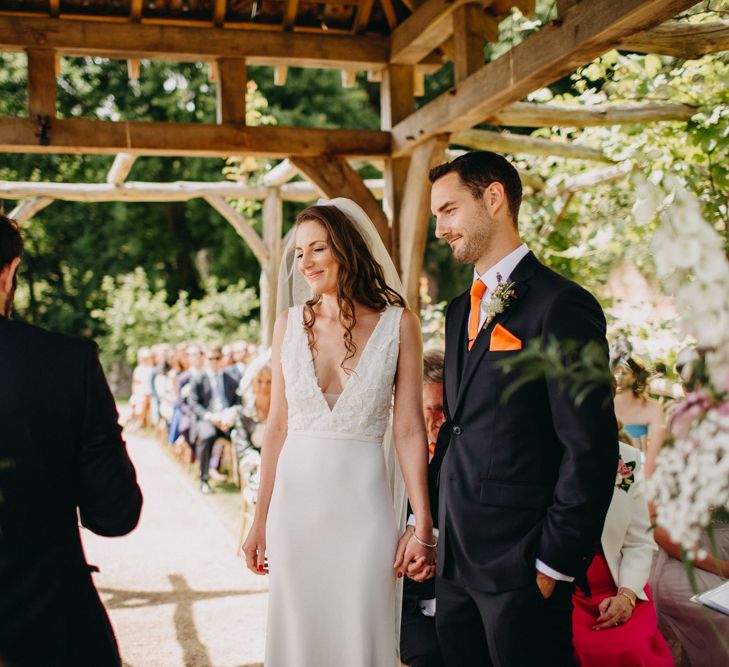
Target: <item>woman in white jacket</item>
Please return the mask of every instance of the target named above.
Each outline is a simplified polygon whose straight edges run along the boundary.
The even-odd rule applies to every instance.
[[[639,450],[621,442],[615,488],[602,533],[600,551],[595,556],[587,574],[592,597],[577,589],[573,596],[573,638],[577,665],[588,667],[615,667],[619,666],[668,667],[674,664],[670,651],[658,628],[656,612],[647,587],[655,545],[651,528],[647,503],[644,495]]]

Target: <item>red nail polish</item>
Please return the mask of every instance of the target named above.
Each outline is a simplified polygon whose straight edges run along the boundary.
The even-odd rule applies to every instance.
[[[260,566],[259,564],[258,569],[259,572],[263,572],[264,570],[264,568],[261,564]]]
[[[397,575],[398,578],[402,578],[403,574],[402,572],[398,572]]]

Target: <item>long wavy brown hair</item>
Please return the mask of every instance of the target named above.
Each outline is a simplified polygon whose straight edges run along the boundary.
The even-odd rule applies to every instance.
[[[364,239],[354,225],[344,213],[335,206],[323,205],[315,205],[307,208],[296,217],[296,227],[307,221],[316,221],[326,229],[328,243],[334,257],[339,265],[336,296],[339,309],[339,320],[345,330],[344,336],[345,356],[340,365],[347,373],[352,371],[345,366],[347,361],[355,356],[357,348],[351,333],[357,322],[355,308],[355,302],[381,313],[388,305],[406,306],[402,296],[386,284],[382,267],[374,259]],[[321,295],[316,295],[305,303],[303,321],[310,349],[316,353],[316,343],[313,331],[316,316],[314,308],[321,300]]]

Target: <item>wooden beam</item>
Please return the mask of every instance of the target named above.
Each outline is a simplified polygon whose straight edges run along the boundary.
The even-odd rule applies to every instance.
[[[580,2],[580,0],[557,0],[557,13],[560,18],[564,17],[569,10]]]
[[[271,188],[264,201],[263,208],[263,241],[269,252],[268,261],[262,267],[259,285],[260,289],[260,319],[262,344],[267,347],[271,344],[276,314],[276,307],[279,267],[282,251],[283,205],[280,194],[276,188]]]
[[[130,17],[133,22],[138,23],[141,21],[143,10],[143,0],[130,0]]]
[[[0,181],[0,197],[11,199],[34,198],[46,197],[63,201],[92,202],[124,201],[135,202],[153,202],[186,201],[196,198],[216,197],[221,198],[262,200],[267,195],[267,188],[259,186],[251,186],[233,181],[213,182],[197,182],[183,181],[163,183],[143,182],[92,183],[20,182]],[[315,192],[312,187],[310,195],[315,196]]]
[[[412,14],[395,28],[391,36],[391,47],[390,62],[396,64],[417,64],[451,36],[453,25],[450,19],[452,13],[462,5],[466,4],[470,0],[426,0]]]
[[[107,175],[106,181],[108,184],[119,185],[125,181],[133,165],[136,160],[136,156],[126,153],[117,154],[111,167]]]
[[[391,65],[383,71],[380,89],[380,102],[381,128],[388,131],[396,124],[415,111],[414,67],[406,65]],[[390,237],[387,246],[398,269],[400,260],[400,221],[399,217],[406,177],[411,159],[407,158],[385,159],[384,171],[385,193],[383,199],[383,209],[390,221]]]
[[[374,3],[374,0],[359,0],[356,11],[353,27],[353,33],[360,34],[365,32],[369,24]]]
[[[262,180],[264,185],[268,187],[278,187],[291,180],[296,175],[297,171],[287,158],[271,169],[264,175]]]
[[[284,31],[289,31],[293,29],[298,12],[299,0],[285,0],[285,3],[283,17],[283,27]]]
[[[644,53],[652,53],[671,56],[684,59],[697,59],[709,54],[729,50],[729,20],[696,24],[692,24],[675,21],[670,21],[650,30],[633,35],[621,41],[617,48]]]
[[[565,105],[525,102],[517,102],[505,108],[483,121],[487,124],[526,127],[551,127],[555,126],[583,128],[593,126],[604,126],[655,122],[660,121],[684,121],[690,119],[696,112],[696,107],[686,104],[667,102],[642,103],[623,105],[595,105],[589,106]]]
[[[213,13],[213,26],[217,28],[222,27],[224,23],[226,14],[227,6],[227,0],[214,0]]]
[[[381,5],[386,19],[386,21],[390,30],[394,30],[398,24],[398,19],[394,7],[392,0],[380,0]]]
[[[425,72],[419,69],[415,69],[414,74],[414,93],[415,97],[421,97],[425,95]]]
[[[56,18],[59,16],[60,10],[60,0],[49,0],[49,13],[51,17]]]
[[[279,86],[283,86],[286,84],[288,72],[288,65],[276,65],[274,68],[274,85]]]
[[[354,87],[356,82],[356,70],[344,69],[341,73],[341,81],[342,87],[346,89],[350,89]]]
[[[217,196],[210,196],[205,198],[212,207],[217,211],[229,222],[248,245],[262,266],[269,260],[269,251],[261,238],[253,228],[252,223],[223,199]]]
[[[588,147],[532,136],[472,129],[452,135],[450,140],[451,144],[462,145],[474,149],[515,154],[526,154],[563,157],[604,162],[612,162],[600,150]]]
[[[286,183],[280,187],[281,196],[284,201],[303,202],[312,202],[316,199],[321,196],[321,190],[308,181],[295,181]],[[383,199],[385,186],[383,179],[366,179],[364,183],[366,187],[372,194],[376,198]]]
[[[579,190],[591,188],[603,184],[623,179],[633,170],[633,164],[629,160],[609,167],[605,167],[588,171],[563,179],[559,178],[555,178],[550,181],[544,191],[545,196],[550,197],[571,193]]]
[[[215,125],[198,123],[116,122],[79,119],[53,119],[48,129],[48,145],[38,142],[39,125],[35,119],[0,116],[0,152],[113,154],[123,152],[139,155],[168,155],[214,157],[225,157],[244,154],[256,157],[285,158],[291,155],[316,156],[327,154],[351,157],[383,157],[389,155],[390,137],[387,132],[371,130],[347,130],[266,126],[246,127],[229,124]]]
[[[232,123],[246,125],[246,63],[245,59],[222,58],[217,60],[217,123]]]
[[[29,117],[35,119],[36,116],[47,116],[54,119],[56,115],[56,57],[53,51],[49,49],[34,49],[27,49],[28,76],[27,81],[28,103],[28,111]]]
[[[48,197],[37,197],[32,199],[28,199],[20,203],[9,213],[8,217],[16,221],[22,225],[44,208],[50,205],[54,200]]]
[[[128,77],[130,81],[138,81],[141,71],[141,64],[139,59],[128,59],[127,62],[127,67]]]
[[[389,38],[372,35],[368,36],[289,33],[279,31],[181,27],[164,25],[117,23],[107,22],[100,30],[98,24],[83,20],[63,19],[62,21],[37,17],[0,15],[0,50],[17,51],[38,47],[57,50],[64,56],[99,56],[123,59],[134,58],[197,62],[223,57],[246,58],[251,65],[268,65],[285,64],[302,67],[349,67],[360,70],[381,69],[389,61]]]
[[[360,176],[343,158],[333,157],[324,159],[318,158],[306,158],[292,157],[290,161],[302,175],[316,185],[326,198],[345,197],[350,198],[363,208],[374,224],[384,243],[387,247],[389,243],[388,221],[378,201],[366,186]]]
[[[457,89],[446,91],[393,128],[393,155],[400,155],[413,149],[415,145],[437,134],[458,132],[474,126],[503,108],[525,97],[531,92],[560,78],[608,50],[633,33],[650,28],[694,4],[692,0],[593,0],[576,5],[560,22],[547,25],[531,35],[503,56],[480,68],[459,85]],[[428,4],[444,0],[427,0]]]
[[[469,3],[459,7],[452,13],[454,46],[454,80],[457,85],[464,80],[484,64],[484,30],[482,20],[485,16],[483,8],[479,5]]]
[[[433,165],[443,161],[443,155],[448,143],[448,136],[437,136],[419,145],[412,153],[404,190],[399,218],[401,222],[400,233],[400,255],[401,275],[409,307],[417,313],[419,309],[419,285],[427,239],[430,216],[430,186],[427,174]]]

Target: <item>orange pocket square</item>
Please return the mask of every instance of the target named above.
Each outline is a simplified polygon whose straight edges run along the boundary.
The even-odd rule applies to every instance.
[[[511,333],[504,327],[500,324],[496,324],[491,335],[489,351],[513,351],[522,349],[522,341]]]

